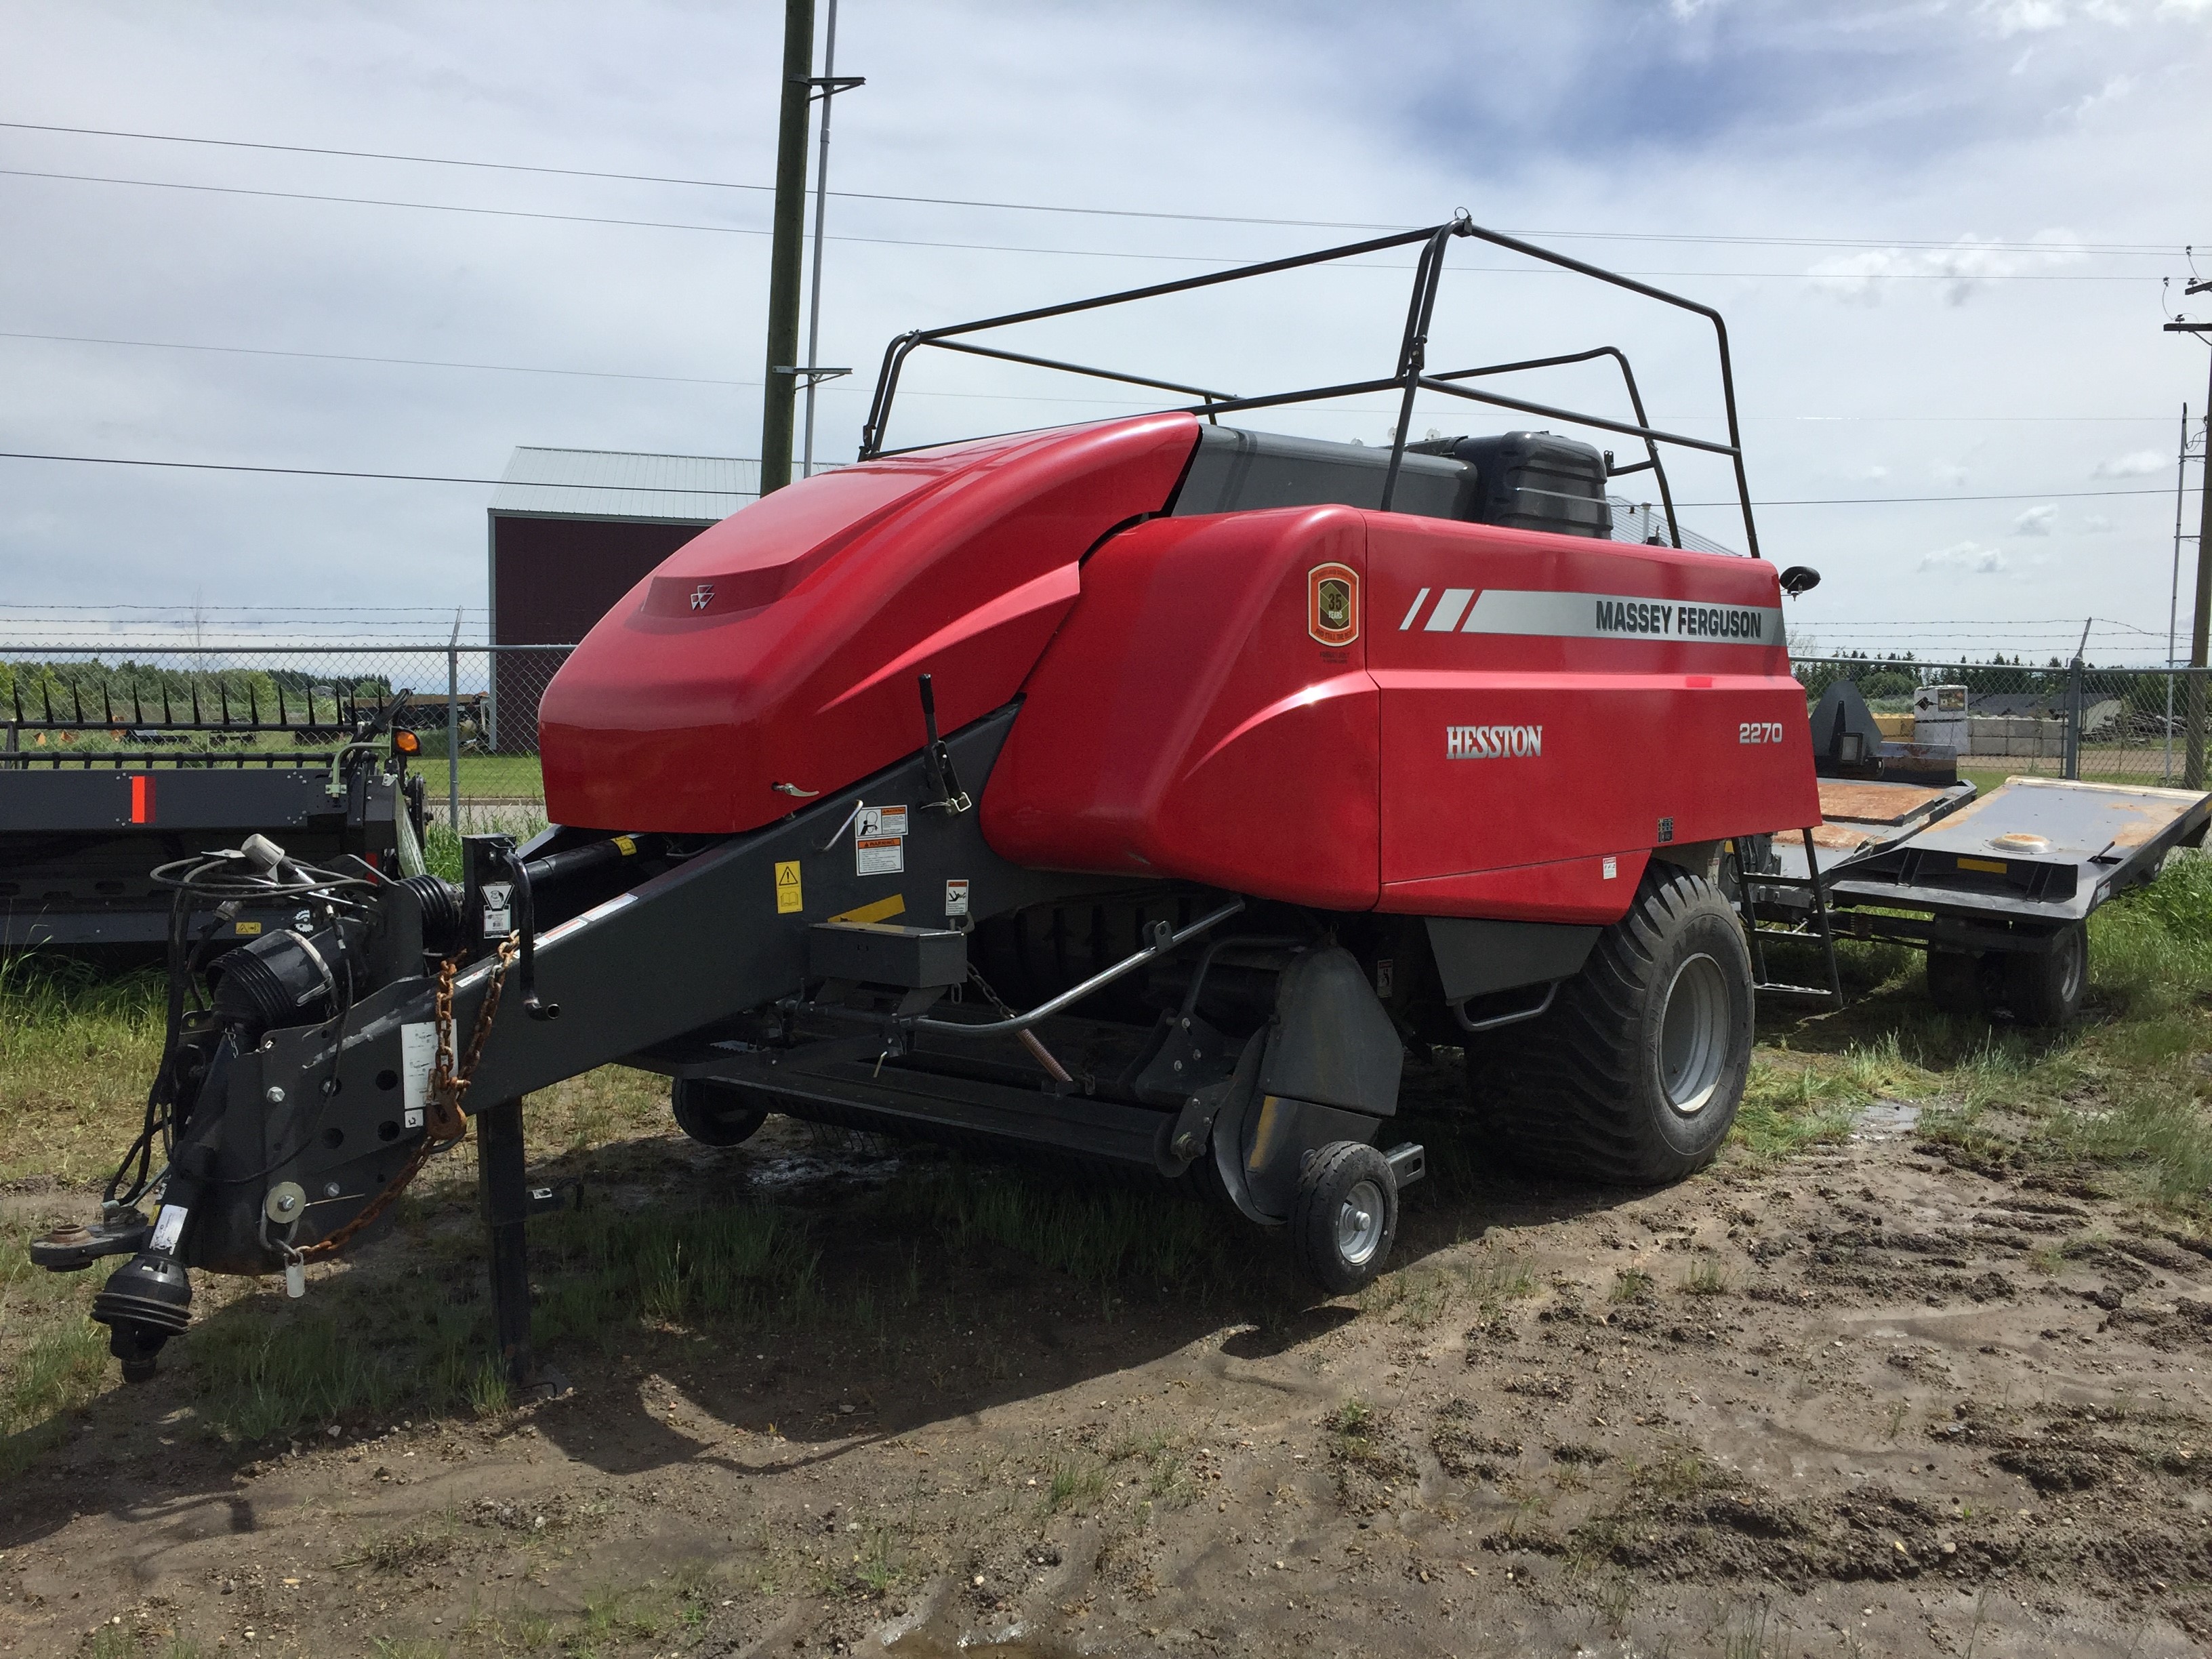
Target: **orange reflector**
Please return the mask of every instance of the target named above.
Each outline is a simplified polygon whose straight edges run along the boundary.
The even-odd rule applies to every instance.
[[[412,755],[419,753],[421,749],[420,738],[413,732],[403,729],[394,734],[393,745],[396,750],[404,754]]]
[[[2002,875],[2007,872],[2007,866],[2000,861],[1961,856],[1956,860],[1958,868],[1967,871]]]
[[[143,824],[154,821],[154,779],[148,773],[131,776],[131,822],[136,824]]]

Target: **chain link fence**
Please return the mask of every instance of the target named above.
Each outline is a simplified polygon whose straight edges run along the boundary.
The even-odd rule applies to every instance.
[[[416,768],[425,779],[433,819],[459,832],[527,830],[544,821],[544,787],[537,750],[538,701],[573,646],[462,644],[378,647],[225,646],[192,650],[166,642],[154,647],[0,646],[0,766],[98,768],[106,756],[130,754],[133,764],[247,768],[334,749],[359,714],[378,713],[407,693],[398,720],[421,741]]]
[[[2121,783],[2197,787],[2203,770],[2204,670],[2099,668],[2077,664],[1928,663],[1908,659],[1849,657],[1799,658],[1792,665],[1812,706],[1838,679],[1853,683],[1890,739],[1947,744],[1958,750],[1960,771],[1984,785],[2005,775],[2039,775]]]
[[[276,764],[282,757],[333,749],[358,713],[380,711],[403,692],[410,694],[399,720],[416,734],[434,820],[458,831],[528,830],[544,820],[544,788],[536,744],[538,699],[573,646],[230,646],[198,650],[159,647],[0,647],[0,766],[99,766],[106,754],[188,766]],[[1798,659],[1793,665],[1811,706],[1839,678],[1855,684],[1889,738],[1955,746],[1962,771],[1986,785],[2006,775],[2031,774],[2118,782],[2181,785],[2202,776],[2204,671],[1923,662],[1910,659],[1833,656]],[[2193,678],[2198,763],[2190,764]]]

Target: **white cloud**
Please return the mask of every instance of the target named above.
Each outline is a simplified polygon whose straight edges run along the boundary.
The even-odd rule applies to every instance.
[[[1898,246],[1869,249],[1818,260],[1807,273],[1820,280],[1817,289],[1838,300],[1875,306],[1893,291],[1935,291],[1950,305],[1959,305],[1995,279],[2042,272],[2081,260],[2081,238],[2069,229],[2043,229],[2027,240],[2039,245],[2027,249],[2010,240],[1969,235],[1944,248]]]
[[[2117,528],[2116,522],[2105,514],[2094,513],[2081,516],[2078,522],[2078,528],[2082,533],[2100,534],[2109,533]]]
[[[2014,520],[2012,533],[2017,536],[2049,536],[2060,510],[2053,504],[2045,504],[2028,508],[2018,514]]]
[[[2021,33],[2042,33],[2064,27],[2075,15],[2096,22],[2126,27],[2142,8],[2139,0],[1980,0],[1975,14],[1987,21],[2001,39]],[[2203,7],[2208,0],[2161,0],[2160,12]]]
[[[2002,550],[1970,540],[1963,540],[1946,548],[1924,553],[1918,561],[1920,570],[1959,570],[1978,574],[2002,574],[2008,567],[2008,562]]]
[[[2123,74],[2112,76],[2096,91],[2085,94],[2060,112],[2069,115],[2077,121],[2086,119],[2103,107],[2124,100],[2134,93],[2136,84],[2135,76]]]
[[[1143,0],[1113,9],[856,0],[841,9],[839,68],[871,80],[838,106],[832,189],[1143,210],[1419,224],[1464,202],[1487,224],[1622,236],[1807,237],[1817,246],[1564,242],[1726,313],[1753,491],[1770,498],[2053,491],[2102,459],[2172,439],[2170,409],[2202,395],[2203,358],[2150,334],[2139,283],[2019,279],[2156,271],[2160,263],[2016,243],[2055,223],[2099,243],[2179,246],[2202,229],[2154,158],[2201,143],[2212,13],[2137,0],[2126,30],[2051,0],[2053,17],[1953,0],[1881,6],[1608,7],[1238,7]],[[0,313],[44,333],[758,380],[765,239],[10,179],[0,179]],[[779,19],[772,2],[516,4],[220,9],[220,30],[193,9],[81,0],[10,10],[0,96],[21,118],[766,183],[771,177]],[[0,448],[496,477],[515,443],[753,455],[758,389],[82,345],[0,339]],[[483,489],[0,463],[0,565],[8,603],[154,601],[483,604]],[[829,245],[822,360],[864,368],[823,389],[820,449],[848,461],[884,341],[895,333],[1316,246],[1358,232],[1020,214],[835,197],[831,234],[969,246]],[[2004,600],[1942,615],[2079,615],[2166,591],[2171,505],[2155,493],[2108,508],[2123,530],[2081,549],[2072,508],[2048,538],[2008,535],[2022,501],[1785,508],[1760,520],[1770,553],[1829,572],[1806,605],[1887,617],[1916,580]],[[1109,313],[1028,340],[1028,349],[1255,392],[1388,372],[1410,275],[1385,258],[1370,275],[1283,278],[1289,301],[1224,289],[1218,311]],[[765,196],[11,133],[8,166],[759,229]],[[1621,343],[1659,424],[1718,436],[1709,338],[1692,323],[1567,282],[1476,274],[1506,257],[1455,246],[1431,362],[1452,367]],[[916,358],[891,433],[897,443],[1128,412],[1142,398],[969,360]],[[1254,411],[1252,427],[1328,436],[1380,434],[1388,399],[1359,396],[1328,410]],[[1257,159],[1249,168],[1194,164],[1174,119],[1202,105]],[[1619,384],[1591,368],[1589,388],[1528,376],[1527,397],[1621,413]],[[1726,465],[1692,454],[1669,465],[1681,501],[1731,500]],[[1415,415],[1453,432],[1544,422],[1452,404]],[[2082,124],[2048,117],[2124,76],[2133,90]],[[1735,541],[1732,511],[1697,508],[1692,526]],[[2141,426],[2063,421],[2097,410],[2160,416]],[[1656,82],[1696,86],[1694,99],[1647,97]],[[1993,548],[2001,576],[1965,583]]]
[[[2145,449],[2100,461],[2092,468],[2090,476],[2094,478],[2121,478],[2151,476],[2166,471],[2172,464],[2170,457],[2159,450]]]
[[[1977,14],[1989,19],[2001,38],[2021,33],[2040,33],[2061,27],[2065,21],[2065,6],[2058,0],[1982,0]]]

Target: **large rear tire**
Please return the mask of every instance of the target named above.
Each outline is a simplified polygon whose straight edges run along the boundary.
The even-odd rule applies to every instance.
[[[699,1079],[678,1079],[672,1087],[672,1106],[678,1126],[688,1137],[702,1145],[719,1148],[736,1146],[751,1137],[763,1124],[770,1109],[760,1097],[740,1086]]]
[[[1926,988],[1930,1002],[1939,1012],[1958,1019],[1980,1017],[1984,1012],[1980,988],[1980,963],[1977,957],[1964,952],[1929,950],[1925,961]]]
[[[2088,963],[2088,943],[2086,925],[2076,923],[2062,930],[2051,950],[2033,954],[2008,954],[2004,961],[2006,1003],[2015,1019],[2023,1025],[2053,1028],[2070,1024],[2078,1017],[2086,988]]]
[[[1625,1185],[1657,1185],[1680,1179],[1712,1160],[1734,1120],[1747,1077],[1755,1015],[1751,965],[1740,921],[1720,892],[1699,876],[1654,862],[1627,916],[1602,931],[1581,972],[1561,985],[1552,1011],[1525,1026],[1498,1032],[1497,1135],[1515,1162],[1550,1173]]]

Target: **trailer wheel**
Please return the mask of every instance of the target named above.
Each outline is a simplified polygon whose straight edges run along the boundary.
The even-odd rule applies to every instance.
[[[1925,961],[1926,985],[1929,1000],[1940,1012],[1959,1018],[1972,1018],[1983,1013],[1980,964],[1976,957],[1966,953],[1929,950]]]
[[[1398,1225],[1399,1201],[1395,1174],[1387,1158],[1371,1146],[1340,1140],[1316,1151],[1300,1189],[1291,1220],[1291,1245],[1301,1272],[1329,1294],[1343,1294],[1362,1289],[1379,1273],[1393,1247]]]
[[[1755,1005],[1750,962],[1739,920],[1721,894],[1702,878],[1655,862],[1629,915],[1601,933],[1581,972],[1562,984],[1551,1012],[1516,1030],[1527,1033],[1498,1056],[1500,1108],[1492,1121],[1506,1152],[1522,1164],[1559,1175],[1632,1185],[1656,1185],[1680,1179],[1711,1161],[1734,1120],[1748,1073]]]
[[[2007,955],[2005,961],[2005,993],[2007,1003],[2015,1019],[2024,1025],[2054,1028],[2070,1023],[2078,1016],[2087,978],[2088,945],[2086,926],[2077,923],[2061,930],[2052,948],[2044,952]]]
[[[769,1114],[769,1107],[751,1091],[739,1086],[702,1079],[678,1079],[672,1087],[672,1104],[677,1125],[690,1139],[713,1148],[738,1146],[759,1130]]]

